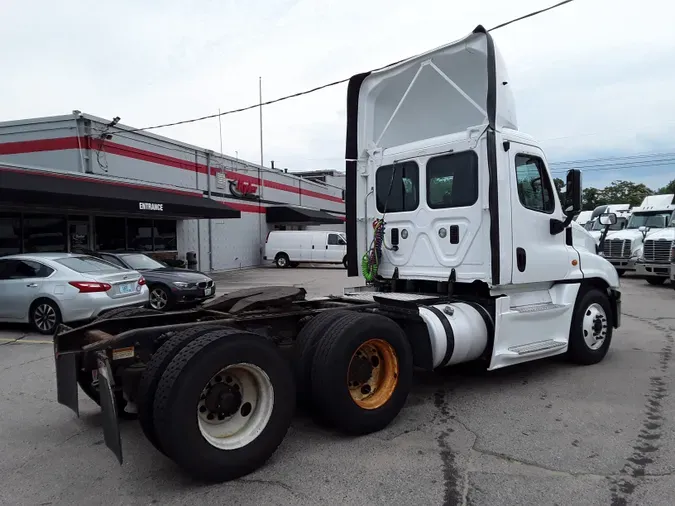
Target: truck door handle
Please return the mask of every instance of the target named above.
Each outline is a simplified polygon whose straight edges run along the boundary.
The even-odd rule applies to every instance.
[[[314,245],[312,245],[312,249],[315,249]]]
[[[526,253],[524,249],[520,247],[516,249],[516,253],[517,267],[520,272],[524,272],[524,271],[526,267]]]
[[[325,249],[328,250],[328,245],[327,246],[326,244]]]
[[[39,285],[35,283],[32,283],[28,284],[25,286],[33,288],[38,286]]]

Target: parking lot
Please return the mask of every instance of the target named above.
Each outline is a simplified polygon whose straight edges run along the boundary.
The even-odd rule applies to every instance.
[[[658,288],[628,277],[622,279],[623,320],[604,362],[590,367],[571,366],[561,359],[546,360],[485,374],[461,368],[433,374],[419,373],[406,407],[394,423],[379,433],[352,439],[324,429],[305,416],[298,415],[284,443],[265,467],[242,479],[221,485],[205,486],[187,479],[146,441],[137,423],[123,422],[122,435],[125,461],[122,467],[104,445],[97,406],[80,393],[81,418],[56,402],[54,367],[49,339],[29,334],[19,326],[0,333],[0,503],[16,505],[101,504],[366,504],[469,505],[671,504],[675,489],[675,402],[672,396],[675,317],[675,290],[668,284]],[[310,296],[341,292],[343,287],[361,283],[357,278],[347,278],[345,269],[285,269],[265,268],[228,273],[217,276],[219,293],[255,286],[290,284],[306,287]]]

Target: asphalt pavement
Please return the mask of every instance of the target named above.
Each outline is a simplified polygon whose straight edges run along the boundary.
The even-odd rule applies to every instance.
[[[121,467],[104,445],[97,406],[80,394],[80,418],[56,402],[54,367],[50,340],[15,327],[0,333],[0,504],[23,505],[99,504],[112,505],[160,504],[305,505],[385,504],[446,505],[672,505],[675,494],[675,400],[673,396],[673,357],[675,322],[675,292],[669,284],[656,288],[639,279],[623,278],[623,325],[615,334],[610,352],[601,364],[585,367],[573,366],[560,359],[544,360],[484,374],[461,367],[434,374],[418,373],[408,403],[394,423],[379,433],[357,438],[346,437],[316,425],[310,418],[298,414],[285,441],[266,466],[245,478],[225,484],[206,486],[191,481],[146,441],[137,422],[123,422],[122,433],[125,462]],[[239,271],[216,276],[220,293],[246,287],[292,284],[306,287],[310,296],[340,292],[360,280],[347,278],[344,270],[304,268],[284,270],[271,268]]]

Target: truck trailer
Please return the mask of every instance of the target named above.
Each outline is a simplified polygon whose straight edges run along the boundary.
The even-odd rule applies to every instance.
[[[488,371],[560,354],[579,365],[597,364],[605,357],[621,316],[621,292],[616,269],[585,242],[577,244],[571,222],[581,209],[581,173],[569,170],[564,203],[559,200],[545,155],[537,141],[517,129],[515,107],[505,64],[490,35],[481,25],[465,38],[385,68],[352,76],[347,90],[346,187],[347,275],[366,280],[338,295],[308,299],[302,287],[272,287],[239,291],[211,300],[192,310],[163,313],[141,308],[114,313],[76,329],[61,325],[54,338],[58,401],[78,413],[78,387],[101,406],[105,444],[123,461],[118,419],[136,416],[151,443],[186,472],[204,481],[228,481],[257,469],[274,453],[290,426],[297,402],[312,410],[318,420],[348,434],[368,434],[386,427],[401,411],[412,387],[413,367],[434,370],[465,362]],[[608,227],[616,220],[612,214],[601,217]]]

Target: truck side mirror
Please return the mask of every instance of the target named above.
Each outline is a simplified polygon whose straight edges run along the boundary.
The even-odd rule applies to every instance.
[[[615,213],[606,213],[608,214],[604,214],[600,215],[599,220],[600,224],[604,226],[608,225],[612,225],[616,224],[617,220],[617,218]]]
[[[568,171],[566,178],[566,186],[564,210],[566,215],[573,215],[580,212],[582,208],[581,171],[577,169],[572,169]]]
[[[637,229],[641,232],[644,233],[647,231],[647,227],[645,226],[641,226]]]

